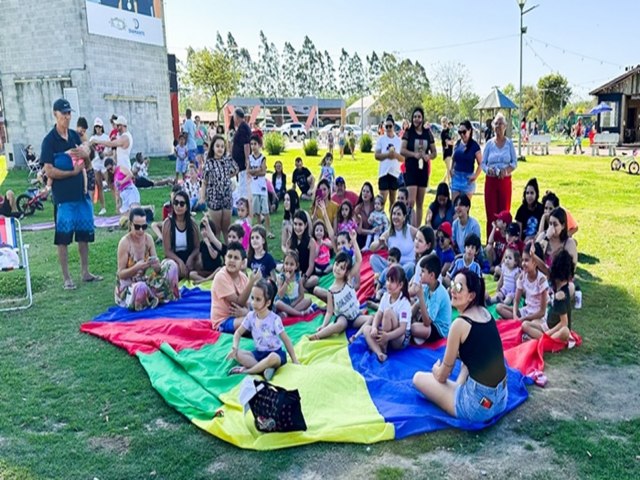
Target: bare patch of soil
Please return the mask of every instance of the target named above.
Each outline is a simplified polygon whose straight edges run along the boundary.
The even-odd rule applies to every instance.
[[[128,453],[131,441],[129,437],[119,435],[117,436],[109,436],[93,437],[88,440],[89,445],[92,449],[102,451],[106,453],[119,455],[121,456]]]

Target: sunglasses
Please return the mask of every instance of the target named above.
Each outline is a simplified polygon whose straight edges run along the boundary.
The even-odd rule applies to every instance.
[[[467,132],[467,130],[458,130],[458,134],[461,136],[466,134]]]
[[[385,125],[385,128],[388,129],[392,129],[393,127],[393,125]]]
[[[453,282],[452,285],[452,290],[456,292],[457,293],[461,293],[464,287],[462,283],[458,282]]]
[[[174,200],[173,203],[174,207],[175,206],[185,207],[186,206],[186,202],[184,201],[178,200]]]
[[[137,224],[133,223],[133,226],[136,231],[141,230],[146,231],[148,227],[148,224]]]

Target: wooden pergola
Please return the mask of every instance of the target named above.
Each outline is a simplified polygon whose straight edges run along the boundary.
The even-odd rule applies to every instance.
[[[511,137],[512,133],[512,110],[519,108],[514,102],[495,86],[493,88],[489,95],[477,104],[474,108],[480,112],[480,124],[483,125],[483,113],[486,113],[485,117],[494,118],[497,113],[502,110],[506,110],[507,124],[507,137]]]

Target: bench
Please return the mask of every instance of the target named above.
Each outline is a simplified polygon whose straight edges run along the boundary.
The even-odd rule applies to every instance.
[[[535,153],[537,147],[539,147],[542,155],[549,155],[549,148],[551,140],[551,135],[542,135],[530,135],[527,145],[527,154]]]
[[[602,133],[597,133],[594,138],[593,144],[591,146],[592,151],[592,155],[599,155],[599,151],[600,147],[604,147],[608,149],[608,156],[616,156],[616,148],[618,144],[619,140],[619,134],[607,132]]]

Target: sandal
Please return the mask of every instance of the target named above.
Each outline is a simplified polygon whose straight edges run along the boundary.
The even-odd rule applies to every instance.
[[[88,282],[86,283],[93,282],[99,282],[103,280],[103,277],[99,275],[96,275],[90,274],[90,276],[86,278],[82,278],[83,282]]]
[[[77,288],[73,281],[71,280],[69,280],[64,282],[63,287],[64,290],[74,290]]]
[[[245,367],[241,366],[237,366],[232,368],[231,368],[228,373],[228,375],[230,375],[241,374],[245,372]]]
[[[270,239],[274,239],[276,238],[275,235],[271,232],[270,231],[267,235],[267,238]]]

